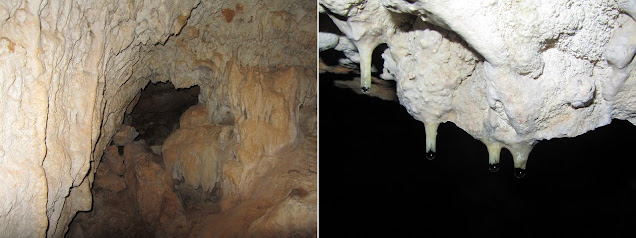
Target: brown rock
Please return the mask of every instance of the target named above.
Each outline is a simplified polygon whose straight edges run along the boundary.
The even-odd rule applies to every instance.
[[[195,105],[187,109],[182,115],[180,119],[180,128],[190,128],[210,124],[207,119],[209,111],[204,105],[198,104],[200,105]]]
[[[163,195],[166,189],[166,185],[165,180],[162,176],[164,175],[163,171],[160,166],[152,162],[145,156],[139,158],[138,156],[135,167],[135,173],[137,185],[135,193],[140,211],[145,221],[149,223],[152,223],[159,218],[159,214],[161,211],[161,204],[163,199]]]
[[[184,209],[180,200],[176,193],[172,192],[172,190],[166,190],[163,195],[163,199],[161,205],[161,212],[157,223],[160,228],[161,226],[161,234],[156,233],[156,237],[176,237],[183,233],[190,226],[188,226]]]
[[[235,138],[232,126],[213,126],[206,123],[207,113],[207,109],[198,105],[192,107],[185,112],[181,119],[182,127],[173,133],[165,142],[162,149],[162,153],[164,162],[168,171],[171,171],[172,178],[177,179],[183,179],[194,188],[202,187],[203,191],[211,192],[219,178],[220,172],[220,167],[224,159],[228,157],[229,149],[235,142]]]
[[[109,190],[115,193],[116,193],[126,188],[126,184],[125,179],[121,177],[111,173],[107,173],[105,174],[101,174],[98,176],[96,176],[94,186]]]
[[[317,237],[317,179],[315,154],[316,144],[315,138],[307,138],[302,144],[297,147],[263,158],[257,166],[249,171],[255,175],[244,179],[252,181],[252,188],[244,192],[248,198],[238,203],[221,204],[226,208],[218,214],[211,214],[193,227],[189,237]],[[222,199],[227,200],[227,196]]]
[[[125,155],[132,161],[126,174],[127,183],[132,184],[132,189],[128,192],[136,201],[141,216],[145,223],[156,230],[155,235],[158,237],[169,237],[173,236],[186,227],[186,222],[183,205],[176,194],[173,190],[174,186],[169,175],[164,168],[161,158],[149,151],[146,145],[140,141],[129,146],[131,148],[125,151]]]
[[[105,152],[102,161],[103,164],[99,166],[106,166],[109,170],[115,174],[120,175],[120,176],[124,174],[126,168],[124,162],[124,157],[119,155],[119,150],[118,146],[109,146]]]
[[[315,206],[317,197],[315,191],[310,194],[302,194],[304,190],[293,189],[288,197],[284,200],[271,208],[262,216],[250,224],[247,232],[249,237],[317,237],[317,207]]]
[[[190,27],[185,27],[185,29],[183,30],[186,34],[188,38],[195,38],[199,37],[200,33],[198,29],[196,27],[188,26]]]
[[[122,126],[118,132],[113,136],[113,141],[116,145],[123,146],[124,146],[133,141],[139,134],[135,129],[136,128],[126,125],[122,125]]]

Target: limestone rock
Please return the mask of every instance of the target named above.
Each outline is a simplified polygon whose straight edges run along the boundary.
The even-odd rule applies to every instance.
[[[198,124],[205,123],[208,113],[203,107],[198,106],[194,106],[185,112],[181,119],[181,128],[174,132],[166,141],[163,146],[162,151],[163,159],[168,170],[172,173],[172,178],[180,180],[183,179],[194,188],[200,188],[204,191],[209,192],[213,189],[220,176],[220,169],[224,160],[228,159],[230,150],[230,146],[236,143],[234,135],[233,128],[228,126],[213,126],[209,124]]]
[[[308,192],[300,188],[295,188],[290,191],[289,197],[271,208],[267,213],[250,224],[248,231],[251,237],[312,237],[307,234],[316,234],[317,227],[315,225],[318,219],[312,215],[316,213],[316,208],[310,204],[317,202],[312,200],[318,197],[314,194],[308,196],[312,199],[307,199]]]
[[[115,193],[116,193],[126,188],[126,184],[125,179],[115,174],[110,173],[106,173],[97,177],[95,181],[94,186],[109,190]]]
[[[182,115],[180,119],[180,128],[194,128],[200,126],[209,125],[210,123],[208,120],[209,110],[203,105],[194,105],[186,110]]]
[[[222,237],[227,236],[250,237],[317,237],[317,186],[315,182],[317,178],[315,157],[316,149],[315,139],[307,139],[296,148],[283,151],[272,156],[264,157],[259,164],[250,170],[254,175],[253,186],[247,192],[246,200],[222,211],[218,214],[213,214],[206,217],[202,222],[195,224],[190,233],[190,237]]]
[[[145,151],[141,153],[135,153],[130,160],[134,161],[127,171],[126,178],[128,184],[133,187],[129,192],[136,200],[142,218],[150,227],[154,227],[155,233],[158,237],[173,237],[186,226],[186,221],[183,206],[173,190],[174,186],[170,177],[161,164],[161,159],[149,151]],[[143,148],[143,145],[138,146]]]
[[[121,163],[99,164],[112,155],[103,156],[117,131],[139,92],[150,82],[173,82],[176,88],[201,87],[200,102],[210,110],[208,117],[214,126],[234,126],[239,146],[229,158],[235,158],[234,167],[220,170],[234,172],[220,177],[229,204],[237,203],[254,184],[250,176],[246,176],[262,157],[262,151],[272,154],[284,147],[295,144],[305,136],[315,138],[315,134],[302,134],[298,128],[313,129],[314,114],[301,116],[298,109],[300,104],[309,105],[316,99],[315,87],[316,1],[279,1],[257,2],[192,0],[178,1],[85,1],[6,0],[0,3],[0,112],[0,173],[5,175],[0,185],[0,229],[6,237],[63,237],[77,211],[90,211],[93,203],[98,204],[103,197],[92,197],[91,188],[99,168],[119,175]],[[145,221],[131,220],[130,226],[120,231],[107,231],[101,234],[83,233],[87,236],[146,236],[154,231],[135,233],[130,229]],[[120,203],[110,217],[135,219],[128,204]],[[289,72],[282,80],[258,76],[275,69]],[[258,128],[266,128],[264,134],[273,134],[272,138],[256,133]],[[118,220],[114,219],[98,225],[110,226]],[[306,121],[311,125],[298,125]]]
[[[123,146],[133,141],[139,134],[135,129],[136,128],[127,125],[123,125],[120,129],[113,137],[113,141],[116,145],[121,146]]]
[[[100,165],[105,167],[110,171],[117,175],[123,175],[126,169],[126,167],[124,163],[125,158],[124,158],[122,153],[120,156],[119,152],[124,149],[123,146],[109,146],[105,152],[104,154],[103,163],[104,164]]]
[[[102,235],[127,236],[131,234],[159,237],[175,237],[186,231],[187,226],[184,208],[178,196],[173,190],[174,186],[168,172],[167,173],[160,158],[151,152],[145,143],[139,141],[126,145],[123,157],[127,163],[124,177],[120,176],[107,169],[99,169],[94,183],[95,211],[78,215],[78,219],[81,224],[76,225],[68,237],[91,237],[95,235]]]
[[[538,141],[561,137],[573,137],[607,124],[614,118],[634,121],[634,107],[629,104],[636,95],[630,87],[634,78],[635,33],[632,4],[622,1],[585,0],[572,5],[570,1],[523,1],[519,2],[499,1],[405,1],[393,0],[367,1],[321,0],[320,5],[326,8],[322,17],[329,17],[340,30],[356,47],[359,54],[362,88],[370,85],[370,54],[376,46],[385,43],[389,47],[382,53],[384,68],[380,77],[396,81],[397,93],[400,102],[414,118],[424,123],[426,128],[427,154],[434,156],[436,132],[438,124],[449,120],[488,146],[491,164],[498,164],[500,148],[508,148],[513,154],[515,168],[524,169],[531,150]]]
[[[155,154],[160,155],[161,155],[162,147],[162,145],[153,145],[155,146],[150,146],[151,151]]]
[[[66,237],[124,237],[128,236],[133,237],[148,237],[153,235],[153,231],[146,228],[145,224],[136,208],[136,203],[131,203],[129,198],[124,191],[110,196],[95,196],[94,200],[97,206],[103,207],[105,209],[95,210],[93,214],[82,212],[77,214]]]

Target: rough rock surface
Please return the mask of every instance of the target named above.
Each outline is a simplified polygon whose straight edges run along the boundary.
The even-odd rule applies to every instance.
[[[236,151],[237,159],[222,169],[221,183],[223,187],[225,210],[251,198],[256,178],[267,172],[260,163],[284,148],[294,147],[316,136],[316,115],[315,34],[316,4],[312,1],[146,1],[71,1],[9,0],[0,2],[0,114],[4,116],[0,124],[0,171],[4,176],[0,184],[0,230],[8,237],[60,237],[65,234],[72,219],[77,212],[90,210],[92,202],[91,188],[103,154],[137,94],[148,82],[171,81],[178,89],[199,85],[202,93],[199,101],[209,109],[210,122],[215,125],[232,122],[239,142]],[[131,216],[123,206],[120,216]],[[116,181],[110,181],[112,189],[117,190]]]
[[[98,171],[94,185],[94,212],[77,214],[67,237],[126,237],[130,236],[155,237],[176,237],[183,233],[188,227],[186,222],[185,211],[181,202],[174,190],[172,180],[164,168],[161,158],[151,152],[145,143],[141,141],[136,141],[125,146],[123,158],[127,167],[124,175],[118,175],[109,167],[110,163],[102,163]],[[108,157],[103,160],[109,160],[117,157]]]
[[[123,146],[133,141],[139,134],[134,127],[128,126],[129,125],[124,125],[113,137],[113,143],[119,146]]]
[[[388,47],[383,53],[384,68],[380,77],[396,81],[398,98],[412,116],[425,123],[427,138],[427,150],[434,156],[437,124],[450,121],[487,145],[490,154],[489,163],[496,164],[499,160],[499,152],[503,146],[513,152],[515,168],[525,169],[529,153],[537,141],[560,137],[573,137],[607,124],[614,118],[636,121],[633,101],[636,95],[632,88],[636,64],[633,59],[636,52],[634,9],[634,1],[603,1],[599,0],[571,1],[413,1],[385,0],[351,1],[341,0],[320,0],[322,16],[331,18],[347,40],[324,37],[328,42],[319,44],[326,50],[330,47],[342,51],[358,49],[363,89],[370,85],[370,54],[377,45],[386,43]]]
[[[194,106],[185,113],[181,120],[180,128],[172,134],[170,136],[163,145],[162,152],[163,159],[168,170],[172,174],[172,178],[180,180],[185,179],[185,182],[190,185],[195,189],[201,188],[204,192],[211,192],[215,185],[219,180],[223,160],[230,158],[231,146],[236,145],[233,128],[232,126],[215,126],[208,124],[199,124],[197,116],[207,118],[208,110],[202,106]]]
[[[259,163],[258,167],[251,169],[256,178],[250,180],[255,184],[247,191],[243,201],[234,206],[223,205],[225,198],[221,200],[221,212],[217,214],[210,214],[192,227],[189,237],[226,237],[230,236],[247,237],[316,237],[317,225],[317,184],[312,182],[317,176],[315,156],[316,143],[315,138],[309,138],[302,144],[293,149],[289,148],[270,156],[263,157]]]

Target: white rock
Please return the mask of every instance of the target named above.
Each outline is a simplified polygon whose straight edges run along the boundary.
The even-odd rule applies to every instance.
[[[636,94],[634,90],[634,55],[636,51],[634,11],[634,1],[604,1],[598,0],[572,1],[504,1],[488,0],[442,1],[404,1],[398,0],[354,1],[320,0],[321,5],[327,9],[324,16],[329,16],[345,35],[358,47],[363,79],[368,72],[369,57],[367,53],[380,43],[385,43],[389,46],[382,56],[385,60],[382,78],[396,80],[399,100],[411,115],[426,124],[427,130],[427,150],[435,152],[432,132],[438,123],[451,121],[487,145],[492,165],[498,162],[500,148],[505,147],[511,151],[515,159],[515,167],[525,169],[530,150],[538,141],[559,137],[573,137],[610,123],[612,118],[625,119],[634,122]]]
[[[318,44],[319,42],[319,51],[324,51],[330,49],[335,48],[338,43],[340,37],[337,35],[332,33],[320,32],[319,35]]]
[[[154,145],[149,147],[154,154],[161,155],[162,147],[162,145]]]

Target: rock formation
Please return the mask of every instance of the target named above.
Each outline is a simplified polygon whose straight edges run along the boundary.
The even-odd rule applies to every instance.
[[[490,155],[489,162],[496,171],[501,148],[506,148],[512,152],[517,176],[523,176],[529,154],[538,141],[561,137],[573,137],[610,123],[613,118],[636,122],[636,92],[632,90],[636,77],[634,58],[636,51],[636,2],[623,0],[549,1],[469,1],[335,0],[320,0],[321,17],[329,17],[341,32],[327,31],[320,33],[320,50],[334,49],[343,52],[351,61],[360,63],[362,91],[368,91],[371,84],[371,54],[378,45],[385,44],[389,47],[381,53],[384,61],[379,77],[396,82],[399,101],[413,117],[426,125],[428,159],[435,156],[436,129],[439,123],[451,121],[487,146]]]
[[[299,234],[305,236],[316,235],[316,70],[316,1],[148,1],[66,1],[10,0],[0,3],[0,109],[2,115],[0,137],[0,171],[5,176],[0,184],[0,228],[7,237],[61,237],[67,232],[69,224],[77,212],[90,210],[92,202],[91,188],[94,182],[114,193],[124,191],[121,176],[130,177],[120,158],[104,162],[115,175],[95,181],[104,153],[118,152],[110,144],[127,111],[138,102],[137,93],[150,82],[171,82],[178,88],[200,87],[199,103],[208,110],[200,119],[212,126],[229,126],[234,139],[216,178],[222,193],[220,212],[199,222],[196,230],[210,235],[225,234],[285,236]],[[163,216],[178,216],[178,210],[148,208],[142,222],[164,225]],[[139,170],[133,170],[136,178],[159,174],[152,155],[145,152]],[[156,200],[175,201],[170,192],[164,189],[160,186],[137,184],[142,191],[164,191]],[[232,226],[223,226],[221,222],[237,221],[242,211],[251,213]],[[122,143],[128,143],[134,132],[125,133]]]
[[[143,237],[172,237],[183,236],[187,231],[188,225],[184,208],[178,196],[174,191],[174,186],[171,178],[165,170],[160,156],[152,153],[144,141],[132,141],[124,145],[124,153],[119,155],[117,146],[111,145],[106,151],[101,165],[98,170],[93,187],[93,211],[89,213],[79,213],[73,222],[68,237],[122,237],[126,236]],[[123,164],[123,169],[119,166]]]

